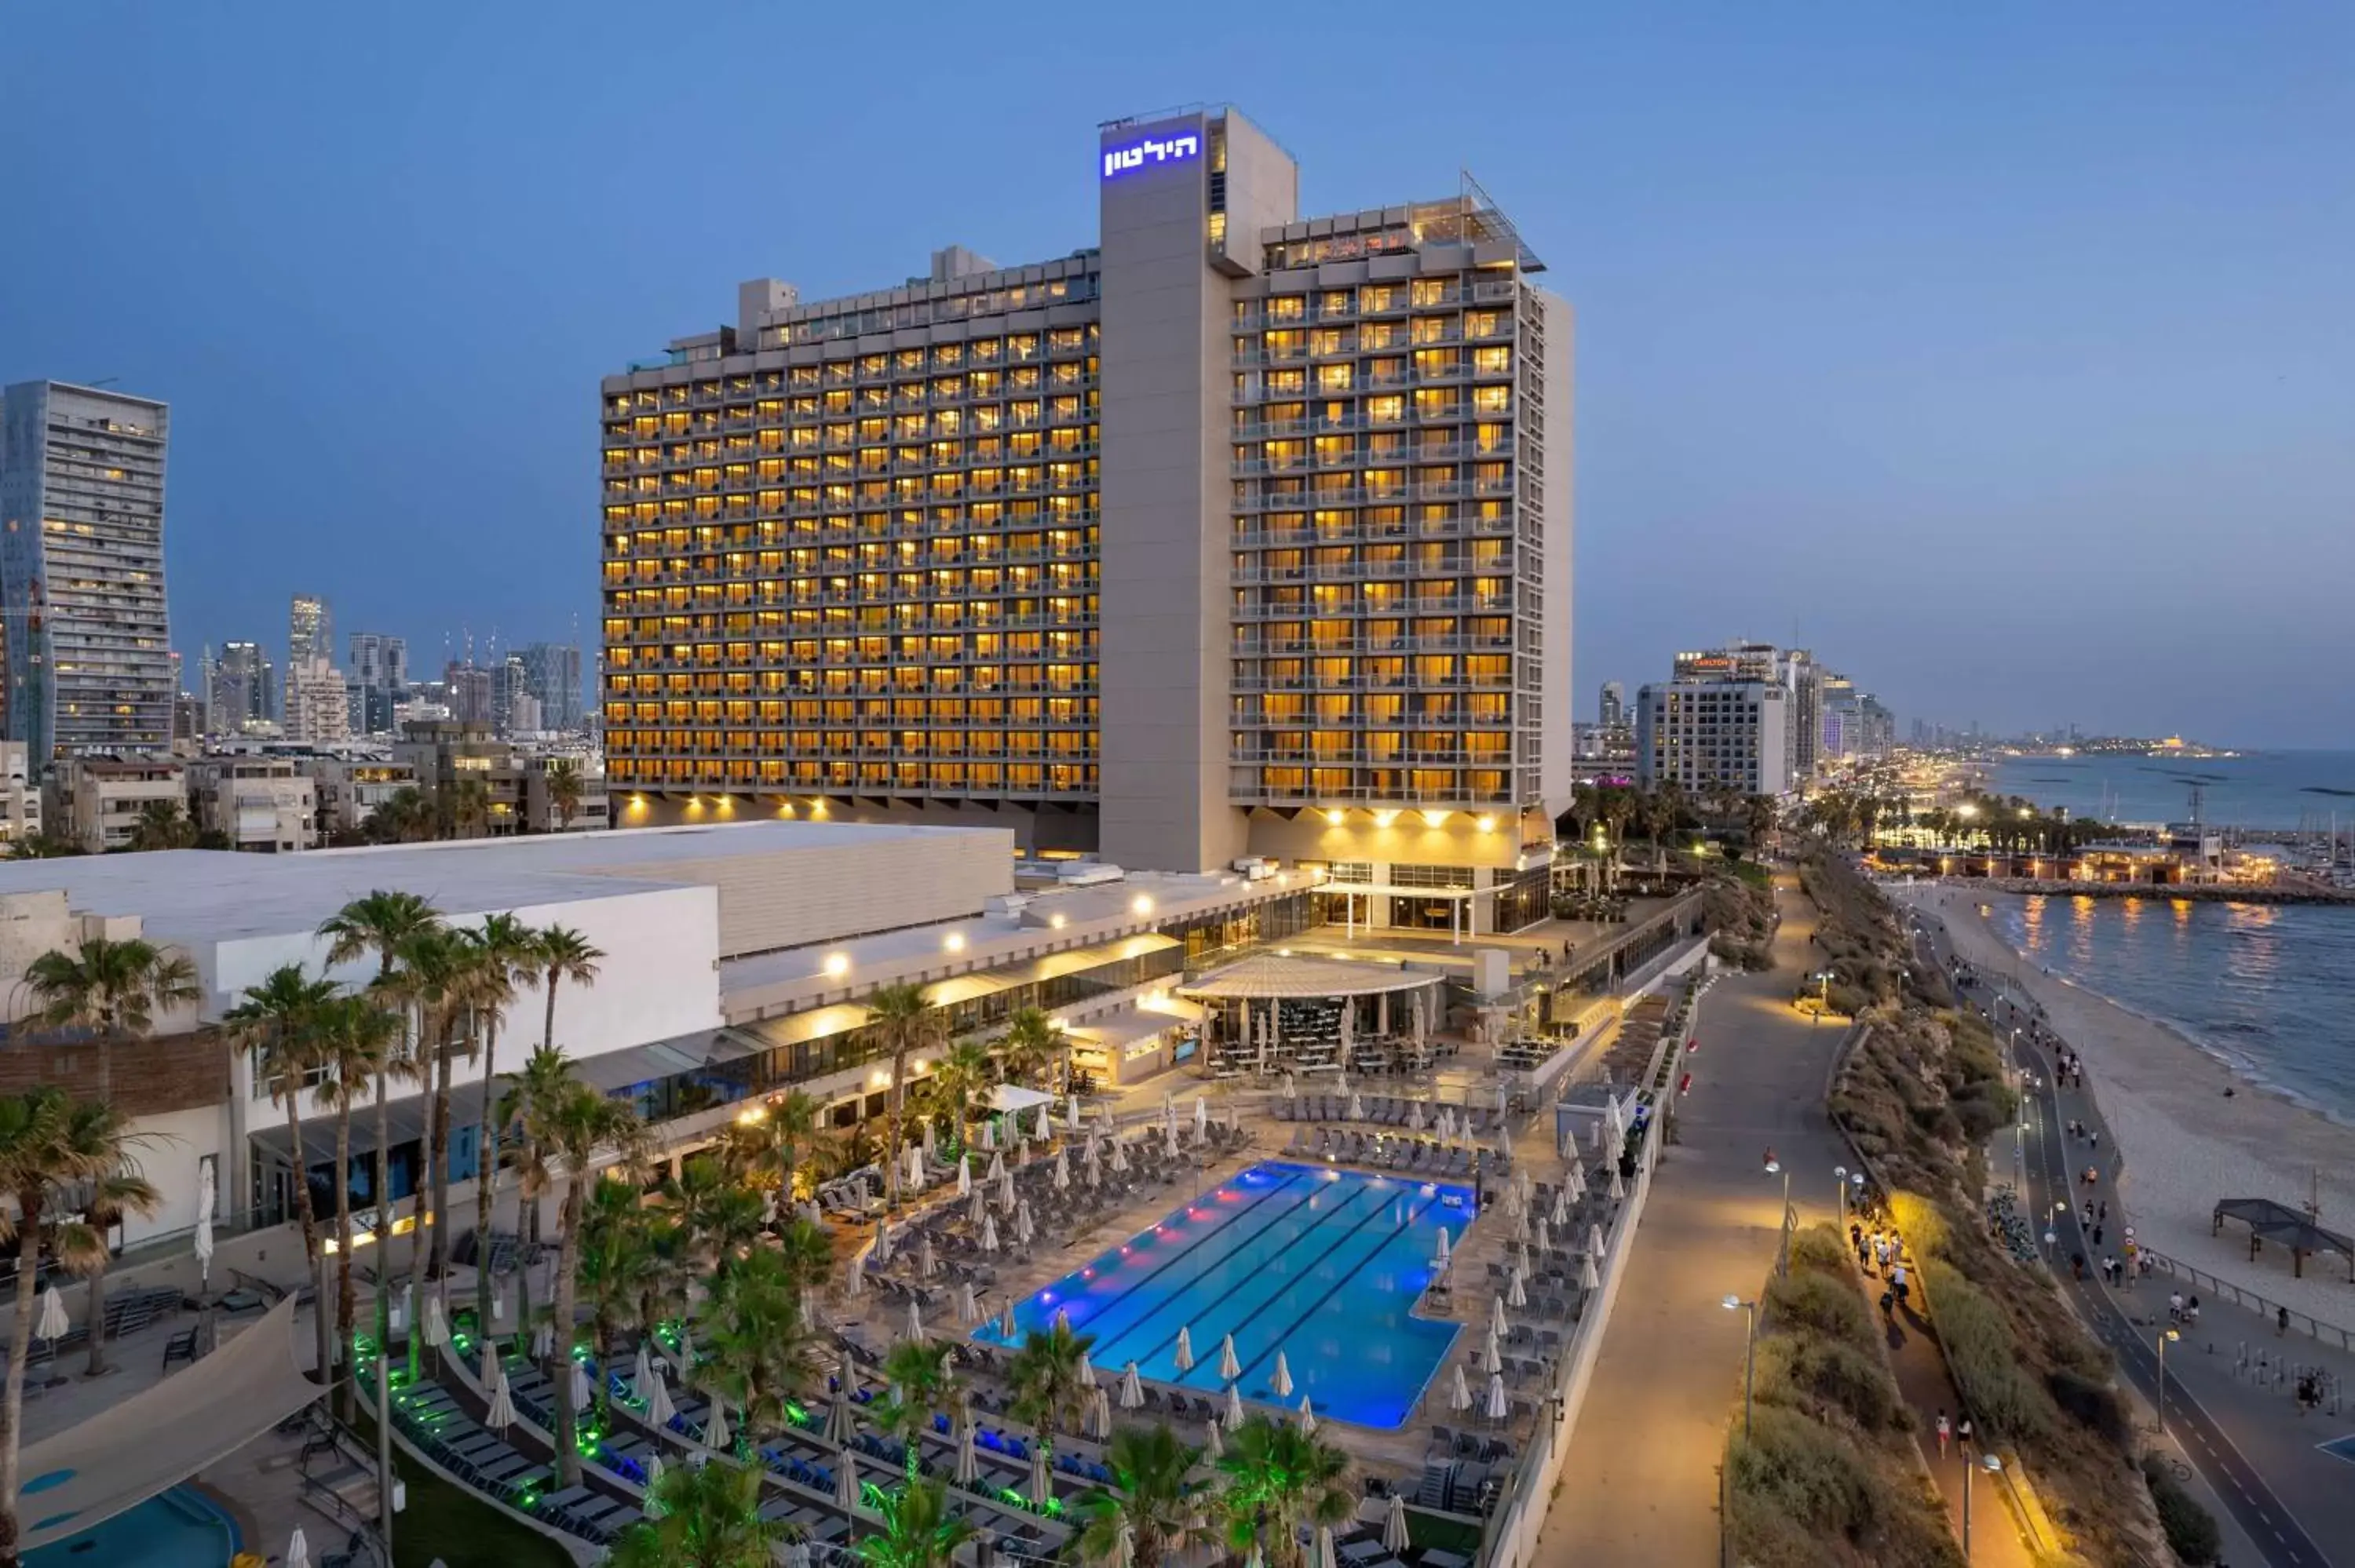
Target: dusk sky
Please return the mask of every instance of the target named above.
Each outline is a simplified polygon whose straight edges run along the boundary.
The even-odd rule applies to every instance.
[[[1095,122],[1196,100],[1233,101],[1299,157],[1307,215],[1450,194],[1466,166],[1509,212],[1578,311],[1576,680],[1582,717],[1600,681],[1661,678],[1672,649],[1739,636],[1805,642],[1908,718],[2186,734],[2257,747],[2355,745],[2355,5],[1743,4],[1716,5],[941,7],[838,5],[12,5],[0,73],[13,140],[0,204],[0,380],[103,378],[173,404],[167,563],[176,643],[284,639],[290,591],[325,592],[340,630],[405,632],[420,674],[439,668],[445,637],[596,640],[598,377],[732,316],[738,281],[775,275],[813,299],[895,284],[951,242],[1012,263],[1093,244]]]

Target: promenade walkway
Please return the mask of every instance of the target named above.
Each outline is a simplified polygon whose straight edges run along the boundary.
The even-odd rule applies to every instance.
[[[2299,1335],[2277,1336],[2273,1322],[2211,1295],[2201,1298],[2199,1322],[2169,1347],[2164,1415],[2169,1433],[2229,1515],[2228,1525],[2275,1568],[2317,1568],[2355,1563],[2355,1408],[2300,1416],[2282,1361],[2332,1372],[2355,1399],[2355,1358]],[[2062,1205],[2051,1254],[2060,1289],[2082,1319],[2116,1354],[2122,1375],[2150,1408],[2158,1409],[2158,1336],[2169,1327],[2170,1282],[2164,1271],[2118,1289],[2100,1283],[2094,1265],[2104,1254],[2117,1255],[2132,1211],[2113,1183],[2117,1166],[2065,1133],[2072,1120],[2103,1131],[2105,1148],[2115,1150],[2092,1089],[2060,1089],[2053,1056],[2025,1038],[2034,1000],[1986,974],[1968,1001],[1992,1015],[2001,1035],[2022,1024],[2015,1063],[2039,1080],[2019,1164],[2025,1176],[2022,1206],[2042,1224]],[[1935,916],[1921,912],[1926,953],[1951,972],[1952,948]],[[2095,1247],[2081,1219],[2084,1196],[2110,1203],[2103,1245]],[[2076,1180],[2085,1165],[2099,1163],[2103,1181],[2089,1190]],[[2080,1252],[2089,1259],[2085,1279],[2073,1278],[2068,1259]]]
[[[1778,1245],[1782,1181],[1762,1171],[1766,1148],[1793,1172],[1792,1199],[1803,1224],[1836,1216],[1835,1169],[1847,1156],[1823,1109],[1824,1082],[1842,1030],[1796,1015],[1787,999],[1808,965],[1815,911],[1786,877],[1776,888],[1784,920],[1775,946],[1776,969],[1757,976],[1726,976],[1700,1007],[1692,1092],[1678,1105],[1677,1142],[1664,1150],[1536,1560],[1540,1564],[1704,1568],[1719,1563],[1718,1490],[1725,1425],[1741,1395],[1744,1318],[1720,1306],[1728,1291],[1754,1298],[1774,1266]]]

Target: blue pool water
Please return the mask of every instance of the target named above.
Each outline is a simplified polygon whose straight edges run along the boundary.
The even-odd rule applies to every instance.
[[[201,1494],[183,1486],[162,1493],[84,1531],[25,1554],[26,1568],[225,1568],[240,1545],[236,1526]],[[37,1495],[29,1495],[21,1512],[27,1529],[37,1525],[41,1518]]]
[[[1245,1399],[1278,1404],[1272,1383],[1279,1348],[1294,1381],[1287,1408],[1308,1395],[1320,1415],[1385,1429],[1401,1425],[1455,1340],[1458,1325],[1412,1317],[1412,1308],[1429,1281],[1443,1229],[1454,1246],[1473,1215],[1470,1188],[1272,1161],[1252,1167],[1016,1306],[1017,1336],[1049,1326],[1059,1309],[1069,1313],[1073,1330],[1095,1337],[1090,1355],[1102,1376],[1115,1378],[1133,1359],[1144,1378],[1215,1397],[1224,1393],[1218,1368],[1221,1338],[1231,1333],[1242,1369],[1238,1383]],[[1175,1365],[1176,1337],[1188,1329],[1196,1365],[1184,1374]],[[975,1336],[995,1345],[1006,1343],[994,1319]]]

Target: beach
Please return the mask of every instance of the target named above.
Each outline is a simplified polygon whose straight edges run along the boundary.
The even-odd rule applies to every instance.
[[[2004,895],[1928,884],[1887,889],[1900,901],[1935,914],[1945,922],[1957,954],[1988,976],[2008,976],[2044,1008],[2053,1028],[2084,1059],[2092,1089],[2126,1165],[2113,1206],[2122,1202],[2140,1241],[2160,1252],[2325,1321],[2355,1330],[2355,1293],[2347,1260],[2332,1254],[2307,1258],[2303,1279],[2293,1277],[2287,1252],[2273,1245],[2251,1261],[2245,1228],[2230,1224],[2222,1236],[2211,1234],[2211,1210],[2219,1199],[2263,1197],[2302,1208],[2320,1180],[2321,1224],[2342,1233],[2355,1233],[2355,1130],[2243,1077],[2182,1034],[2024,960],[1977,911],[1980,904]]]

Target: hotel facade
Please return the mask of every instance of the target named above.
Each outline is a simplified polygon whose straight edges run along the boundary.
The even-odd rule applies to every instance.
[[[735,321],[602,382],[603,712],[616,825],[787,816],[1010,827],[1028,853],[1092,853],[1124,866],[1193,873],[1254,858],[1320,872],[1334,917],[1465,932],[1510,928],[1543,916],[1554,821],[1571,781],[1572,323],[1568,305],[1530,281],[1543,265],[1470,179],[1444,199],[1303,219],[1295,160],[1240,112],[1202,108],[1103,125],[1089,171],[1100,192],[1099,243],[1050,261],[1004,268],[956,248],[934,254],[929,277],[872,293],[808,303],[773,279],[741,285]]]

